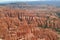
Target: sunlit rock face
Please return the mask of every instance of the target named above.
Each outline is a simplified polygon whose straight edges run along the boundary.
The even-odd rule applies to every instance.
[[[2,39],[0,38],[0,40],[4,40]]]
[[[57,16],[55,15],[57,14],[48,12],[46,13],[47,10],[43,11],[44,10],[40,11],[33,10],[29,10],[25,9],[27,10],[19,9],[11,9],[7,7],[3,7],[1,8],[0,9],[0,37],[4,39],[5,40],[57,40],[58,38],[57,34],[55,29],[60,28],[60,23],[59,25],[60,21],[58,17],[59,16]],[[1,38],[1,40],[2,40],[2,39]]]

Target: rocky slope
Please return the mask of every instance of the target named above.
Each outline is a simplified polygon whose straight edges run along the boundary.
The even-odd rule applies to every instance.
[[[35,10],[21,9],[16,8],[18,9],[14,9],[6,7],[0,7],[0,38],[6,40],[58,40],[58,33],[57,35],[56,31],[60,31],[59,28],[60,30],[60,19],[54,11],[53,12],[49,11],[47,13],[47,10],[43,9],[44,10],[33,9]]]

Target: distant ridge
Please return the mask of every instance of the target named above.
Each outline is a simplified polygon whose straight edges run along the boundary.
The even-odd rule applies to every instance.
[[[60,7],[60,1],[31,1],[29,2],[10,2],[4,3],[0,3],[0,5],[16,5],[17,4],[18,5],[22,3],[30,5],[54,5]]]

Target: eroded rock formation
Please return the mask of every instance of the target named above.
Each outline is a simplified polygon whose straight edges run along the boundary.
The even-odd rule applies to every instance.
[[[5,40],[57,40],[58,38],[56,32],[53,30],[52,29],[56,28],[54,29],[59,28],[60,28],[59,22],[60,20],[59,21],[57,16],[50,13],[50,14],[43,12],[45,13],[39,13],[41,12],[37,13],[34,11],[31,12],[29,11],[18,9],[10,9],[6,8],[8,9],[2,8],[1,7],[0,14],[0,38],[4,39]],[[48,28],[53,28],[51,29]]]

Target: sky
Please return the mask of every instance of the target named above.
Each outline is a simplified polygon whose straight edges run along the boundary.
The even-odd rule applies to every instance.
[[[60,1],[60,0],[0,0],[0,4],[2,2],[11,2],[22,1]]]

